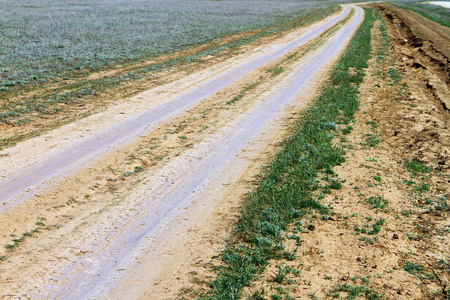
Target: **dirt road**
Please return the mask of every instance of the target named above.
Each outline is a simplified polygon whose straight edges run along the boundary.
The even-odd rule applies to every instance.
[[[98,298],[143,298],[162,299],[172,296],[187,282],[189,265],[207,259],[221,247],[220,241],[228,234],[234,210],[245,188],[235,182],[251,179],[281,137],[293,114],[297,113],[312,96],[329,68],[344,48],[363,17],[362,9],[346,5],[339,14],[220,64],[172,83],[151,90],[118,104],[101,113],[63,127],[43,136],[23,142],[0,153],[0,184],[2,225],[0,229],[0,241],[6,246],[2,252],[0,294],[9,297],[93,299]]]

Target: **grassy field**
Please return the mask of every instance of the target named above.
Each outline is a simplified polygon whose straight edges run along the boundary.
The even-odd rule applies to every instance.
[[[446,26],[450,26],[450,9],[445,8],[441,6],[424,3],[418,2],[393,2],[394,5],[411,10],[420,14],[442,25]]]
[[[4,125],[18,129],[52,119],[52,125],[44,125],[48,129],[72,121],[71,106],[91,104],[101,99],[109,98],[108,93],[123,84],[154,79],[162,72],[179,70],[191,64],[196,65],[211,58],[230,55],[241,46],[269,36],[274,36],[288,30],[294,29],[323,18],[339,9],[338,4],[326,2],[302,2],[298,0],[279,2],[273,8],[274,1],[224,1],[216,2],[195,0],[177,6],[175,1],[157,6],[157,1],[131,1],[121,10],[122,4],[103,1],[88,1],[74,5],[67,1],[49,2],[42,1],[29,5],[24,5],[29,2],[18,2],[13,6],[0,2],[0,24],[6,29],[0,38],[4,41],[0,57],[0,122]],[[40,133],[33,129],[0,139],[0,148],[10,146],[22,140]],[[92,72],[113,70],[100,76],[88,77]]]
[[[149,58],[213,40],[217,38],[250,30],[264,28],[303,17],[314,11],[328,7],[332,1],[302,1],[298,0],[280,1],[203,1],[199,0],[181,1],[142,0],[122,1],[89,0],[79,1],[59,0],[55,1],[45,0],[32,1],[28,0],[18,0],[13,2],[0,0],[0,26],[2,30],[0,37],[2,46],[0,50],[0,92],[15,86],[21,86],[69,77],[75,74],[81,75],[120,63]]]

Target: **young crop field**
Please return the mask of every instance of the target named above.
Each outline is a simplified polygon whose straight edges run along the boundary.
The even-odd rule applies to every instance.
[[[88,0],[84,1],[56,0],[58,1],[42,0],[35,1],[21,0],[12,2],[1,0],[0,5],[0,24],[2,31],[0,38],[2,46],[0,50],[0,91],[6,91],[12,87],[60,79],[75,74],[81,75],[120,63],[150,58],[202,43],[206,43],[217,38],[246,31],[264,28],[303,17],[316,10],[324,9],[332,4],[329,0],[321,2],[292,0],[288,1],[203,1],[196,0],[184,1],[141,0],[125,1]]]
[[[400,7],[409,9],[423,15],[428,18],[445,26],[450,26],[450,9],[439,5],[432,4],[425,2],[411,2],[405,3],[395,2],[395,6],[396,5]]]

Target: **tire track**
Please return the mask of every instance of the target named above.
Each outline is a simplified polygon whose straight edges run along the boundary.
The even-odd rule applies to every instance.
[[[298,96],[302,89],[312,82],[318,71],[328,63],[328,59],[333,58],[343,49],[361,21],[364,13],[357,7],[355,16],[310,58],[310,63],[290,74],[268,98],[252,108],[243,116],[230,124],[211,138],[197,145],[192,149],[178,158],[172,165],[178,165],[176,173],[172,168],[163,168],[160,173],[156,173],[149,189],[139,192],[132,201],[134,209],[129,211],[126,215],[115,215],[104,224],[99,225],[98,230],[101,234],[84,250],[86,254],[75,258],[62,269],[52,276],[52,284],[42,287],[33,297],[67,298],[74,299],[118,298],[116,293],[128,294],[127,285],[130,280],[130,273],[122,270],[133,270],[138,262],[144,260],[150,265],[152,261],[158,260],[157,256],[143,256],[145,250],[152,247],[162,236],[167,235],[170,229],[163,226],[177,220],[181,217],[189,219],[190,215],[183,212],[183,208],[193,203],[199,204],[205,196],[221,179],[227,170],[237,166],[234,157],[260,132],[268,126],[268,122],[279,116],[284,108],[294,101],[298,101]],[[139,278],[139,273],[132,275]],[[116,287],[123,287],[122,291]]]
[[[9,176],[0,180],[0,190],[1,200],[0,213],[51,185],[55,184],[72,173],[87,167],[93,162],[113,151],[122,147],[135,140],[141,135],[154,129],[157,125],[170,119],[182,112],[197,104],[244,77],[251,71],[265,65],[291,51],[305,44],[312,39],[318,36],[347,16],[350,11],[349,6],[344,6],[342,12],[332,18],[321,26],[302,35],[279,48],[259,56],[237,67],[219,74],[186,93],[152,109],[133,116],[114,126],[92,135],[87,136],[69,147],[58,151],[46,158],[46,153],[38,154],[33,162],[29,162],[16,170]],[[14,151],[12,148],[7,151]]]

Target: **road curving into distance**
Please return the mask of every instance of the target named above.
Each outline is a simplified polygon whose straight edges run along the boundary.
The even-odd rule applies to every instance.
[[[127,202],[116,211],[109,211],[88,229],[80,229],[76,247],[83,251],[45,268],[41,273],[30,276],[30,282],[21,282],[14,286],[22,292],[14,295],[43,299],[109,299],[138,298],[144,295],[154,295],[153,299],[163,299],[166,295],[158,295],[151,288],[152,283],[163,275],[165,267],[176,265],[176,257],[171,262],[167,262],[167,254],[177,250],[179,240],[171,242],[168,237],[187,230],[194,220],[207,216],[211,208],[221,199],[220,195],[227,193],[226,185],[251,165],[251,154],[242,155],[250,148],[258,148],[254,153],[260,153],[264,145],[254,142],[264,135],[269,136],[279,129],[276,123],[286,117],[289,108],[302,100],[302,92],[315,82],[315,77],[330,65],[343,50],[363,19],[363,9],[352,5],[344,5],[343,10],[312,30],[269,52],[262,53],[248,61],[228,69],[200,82],[189,90],[146,111],[133,115],[110,127],[88,133],[69,146],[51,152],[37,153],[34,163],[27,163],[14,170],[8,170],[0,183],[1,206],[0,213],[4,213],[33,195],[54,185],[73,172],[81,172],[97,160],[133,142],[179,114],[193,107],[243,78],[250,72],[267,64],[300,47],[347,17],[352,9],[356,12],[344,25],[332,35],[279,83],[274,86],[258,101],[239,116],[218,130],[210,137],[196,144],[146,178],[140,187],[127,196]],[[67,237],[67,243],[71,245],[75,238]],[[13,147],[2,152],[13,153]],[[1,292],[14,293],[2,287]],[[7,156],[0,156],[0,159],[12,159]]]
[[[345,17],[351,9],[345,5],[343,10],[337,15],[321,26],[305,33],[289,43],[268,53],[264,53],[245,63],[221,73],[186,92],[182,95],[140,114],[135,115],[115,125],[91,136],[87,136],[66,148],[62,149],[47,158],[47,153],[36,153],[35,164],[28,163],[7,177],[0,180],[0,193],[2,197],[0,201],[0,212],[14,205],[24,199],[52,184],[78,169],[85,167],[94,160],[134,140],[140,135],[155,128],[158,124],[175,116],[242,78],[251,71],[268,63],[303,45],[310,40],[318,36]]]

